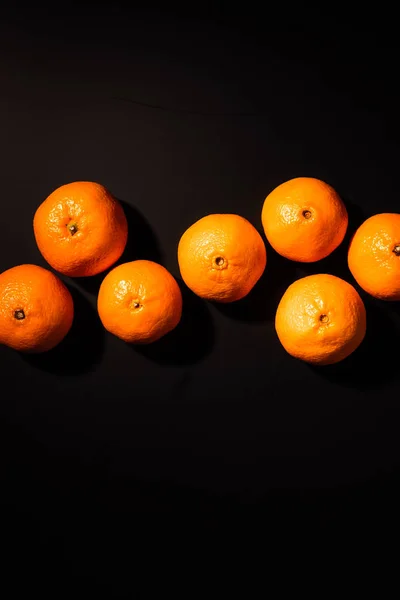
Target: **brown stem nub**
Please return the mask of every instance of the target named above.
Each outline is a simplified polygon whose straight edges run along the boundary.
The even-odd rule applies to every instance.
[[[25,314],[23,310],[21,309],[19,309],[14,312],[14,318],[18,320],[22,320],[25,319]]]
[[[68,225],[68,229],[72,236],[78,231],[78,229],[76,225],[74,224],[70,224],[72,225]]]
[[[135,302],[134,301],[133,307],[136,309],[140,308],[141,305],[139,304],[141,303]]]
[[[216,265],[219,266],[219,267],[224,265],[225,261],[223,257],[217,257],[215,260]]]
[[[330,320],[329,319],[328,315],[323,314],[321,315],[320,315],[319,319],[322,323],[326,323]]]
[[[397,256],[400,256],[400,244],[396,244],[393,249],[393,253]]]
[[[312,215],[311,211],[309,210],[304,210],[302,213],[303,217],[306,219],[310,219]]]

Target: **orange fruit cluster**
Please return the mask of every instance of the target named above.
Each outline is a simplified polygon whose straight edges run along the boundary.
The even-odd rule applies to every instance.
[[[69,277],[86,277],[102,273],[114,265],[122,256],[128,239],[128,223],[121,203],[102,185],[92,182],[74,182],[58,188],[37,208],[33,221],[34,236],[41,254],[54,270]],[[366,311],[360,295],[351,284],[335,276],[322,273],[299,279],[291,284],[282,297],[276,311],[275,326],[279,340],[289,354],[307,362],[320,365],[331,364],[343,360],[359,346],[366,334]],[[267,263],[267,251],[262,237],[249,221],[237,214],[209,214],[186,229],[179,242],[177,257],[182,280],[195,294],[207,300],[225,303],[239,301],[249,293],[263,274]],[[261,220],[266,238],[275,251],[290,260],[302,262],[316,262],[328,256],[343,242],[348,226],[347,210],[337,192],[328,184],[315,178],[299,177],[281,184],[267,196],[262,207]],[[138,260],[117,265],[102,280],[97,301],[99,318],[107,330],[128,343],[152,343],[173,330],[180,322],[182,311],[182,296],[177,280],[162,266],[149,260]],[[53,349],[69,333],[74,317],[73,299],[66,286],[53,272],[35,265],[26,264],[13,267],[0,274],[0,343],[20,351],[43,352]],[[349,269],[360,287],[375,298],[400,301],[400,214],[383,213],[368,218],[353,235],[348,252]]]

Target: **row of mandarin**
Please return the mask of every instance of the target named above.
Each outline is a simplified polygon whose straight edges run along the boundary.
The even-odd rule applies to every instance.
[[[122,206],[103,186],[92,182],[75,182],[57,188],[38,208],[34,217],[34,234],[40,252],[54,270],[71,277],[93,276],[108,269],[120,259],[127,243],[128,225]],[[296,280],[285,292],[276,311],[276,330],[283,347],[294,356],[319,365],[341,361],[359,346],[366,333],[366,310],[356,288],[334,275],[320,274]],[[187,229],[178,244],[178,260],[182,279],[195,294],[208,300],[220,302],[238,301],[247,295],[263,274],[267,261],[265,244],[257,231],[244,217],[232,214],[213,214],[204,217]],[[262,211],[262,222],[266,237],[276,251],[288,259],[303,262],[314,262],[325,258],[342,243],[348,226],[347,210],[340,197],[331,186],[315,178],[296,178],[281,184],[266,197]],[[137,260],[117,266],[106,275],[100,287],[98,298],[99,317],[107,330],[129,343],[152,343],[178,326],[182,311],[182,296],[177,282],[164,267],[151,261]],[[58,277],[48,270],[35,265],[26,264],[8,269],[0,275],[0,343],[20,351],[41,352],[51,350],[66,336],[72,325],[74,312],[73,300],[68,290]],[[387,300],[400,300],[400,214],[379,214],[367,219],[353,236],[348,253],[349,268],[359,285],[373,296]]]

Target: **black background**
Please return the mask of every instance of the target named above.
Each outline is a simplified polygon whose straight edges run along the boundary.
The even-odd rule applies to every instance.
[[[55,351],[38,357],[26,357],[1,346],[1,412],[3,539],[11,565],[29,564],[64,574],[63,585],[85,578],[107,590],[108,597],[121,597],[126,591],[123,575],[133,567],[132,553],[138,552],[145,561],[172,554],[173,539],[183,551],[206,543],[209,552],[226,554],[227,548],[273,547],[277,556],[306,539],[345,541],[346,546],[395,533],[398,523],[400,444],[399,304],[378,302],[362,293],[368,312],[368,334],[359,351],[338,366],[316,369],[287,356],[274,332],[274,313],[283,291],[297,277],[320,272],[334,273],[354,283],[345,262],[349,237],[362,220],[375,213],[399,211],[398,146],[397,38],[374,16],[349,22],[342,13],[268,12],[266,16],[213,4],[191,5],[191,11],[128,11],[116,4],[45,9],[37,7],[3,15],[0,27],[0,107],[1,163],[0,270],[26,262],[47,266],[35,245],[31,221],[38,204],[59,185],[80,179],[102,182],[123,202],[129,221],[129,243],[121,261],[145,258],[161,262],[179,281],[176,247],[182,232],[199,217],[212,212],[238,212],[260,229],[263,198],[278,184],[297,175],[319,177],[334,186],[346,202],[350,217],[349,233],[341,247],[322,262],[303,266],[280,258],[267,244],[267,271],[248,298],[231,306],[216,306],[198,299],[183,286],[184,317],[177,330],[152,347],[132,348],[103,331],[96,312],[96,294],[103,276],[66,281],[75,299],[76,317],[71,333]]]

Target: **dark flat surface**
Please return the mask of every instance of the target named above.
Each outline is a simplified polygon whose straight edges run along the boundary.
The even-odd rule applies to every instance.
[[[333,273],[353,282],[346,263],[346,243],[357,224],[376,212],[399,211],[398,162],[398,96],[394,84],[398,50],[389,34],[382,43],[375,30],[355,32],[346,24],[287,32],[221,12],[194,16],[126,15],[122,9],[105,9],[60,17],[34,12],[4,19],[0,27],[1,234],[0,239],[0,270],[25,262],[46,266],[35,245],[31,221],[37,205],[57,186],[80,179],[100,181],[124,202],[130,224],[130,240],[123,259],[147,258],[159,261],[179,279],[176,251],[179,237],[190,224],[209,212],[238,212],[260,229],[263,198],[279,183],[296,176],[315,176],[332,184],[347,202],[351,226],[344,245],[323,262],[304,266],[284,260],[267,247],[268,263],[265,275],[248,298],[226,308],[207,304],[183,288],[185,305],[182,325],[162,342],[138,351],[102,331],[95,308],[100,278],[67,281],[76,301],[76,321],[66,341],[52,353],[33,359],[0,347],[1,381],[2,494],[11,531],[18,530],[15,558],[39,552],[64,558],[75,575],[95,564],[97,574],[112,557],[124,567],[118,548],[148,531],[158,547],[172,531],[192,541],[199,534],[226,541],[274,532],[379,534],[395,522],[400,462],[400,373],[397,347],[400,330],[400,308],[364,297],[368,313],[368,333],[364,344],[350,359],[332,368],[314,369],[287,356],[274,333],[274,315],[281,293],[298,277],[317,272]]]

